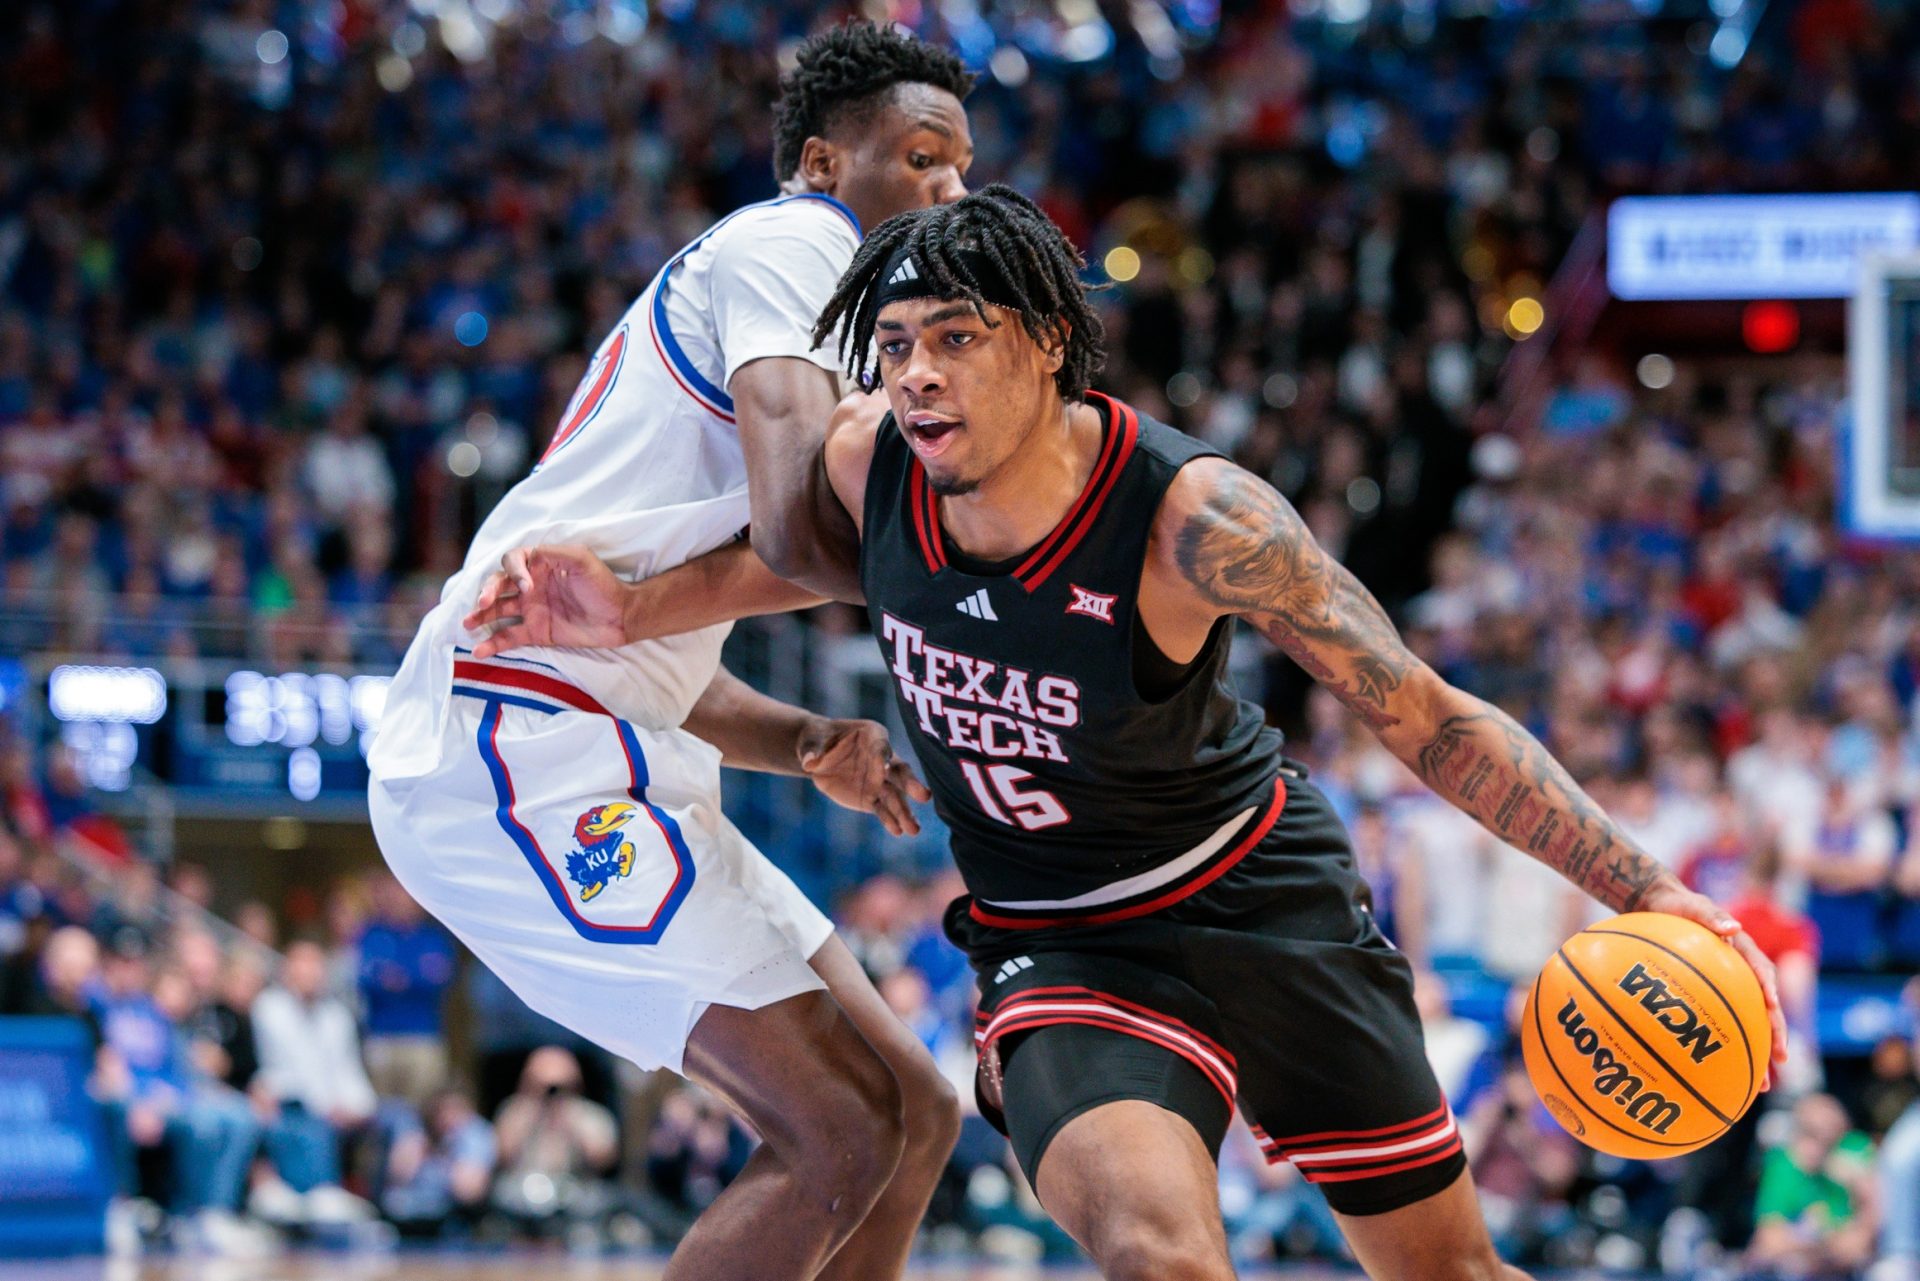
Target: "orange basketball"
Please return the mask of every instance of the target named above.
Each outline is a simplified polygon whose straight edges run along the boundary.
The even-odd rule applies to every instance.
[[[1772,1048],[1770,1026],[1758,978],[1731,945],[1702,925],[1663,913],[1629,913],[1595,925],[1570,938],[1544,968],[1527,999],[1522,1028],[1523,1055],[1532,1083],[1551,1115],[1574,1136],[1599,1151],[1627,1158],[1648,1159],[1676,1156],[1698,1149],[1723,1133],[1752,1103],[1764,1081]]]

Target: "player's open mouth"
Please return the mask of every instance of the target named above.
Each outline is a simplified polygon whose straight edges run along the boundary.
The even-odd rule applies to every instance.
[[[957,419],[922,411],[914,411],[906,415],[905,424],[907,438],[912,448],[923,457],[933,457],[943,452],[962,423]]]

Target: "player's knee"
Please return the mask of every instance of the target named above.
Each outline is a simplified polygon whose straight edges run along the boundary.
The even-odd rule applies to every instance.
[[[849,1083],[857,1099],[863,1121],[875,1139],[884,1142],[891,1141],[896,1147],[905,1141],[905,1099],[901,1084],[891,1067],[877,1055],[870,1052],[862,1058],[859,1070],[849,1075]]]
[[[907,1135],[901,1090],[890,1068],[871,1052],[845,1073],[819,1112],[809,1144],[831,1158],[833,1177],[852,1192],[878,1191],[891,1178],[902,1157]]]
[[[794,1166],[796,1176],[808,1193],[821,1199],[829,1210],[862,1215],[880,1195],[899,1167],[903,1146],[902,1128],[898,1117],[860,1111],[811,1130],[801,1151],[802,1160]]]
[[[904,1145],[905,1131],[900,1090],[889,1067],[862,1040],[825,1054],[812,1068],[817,1079],[787,1096],[779,1106],[753,1119],[768,1144],[806,1178],[834,1184],[833,1196],[874,1183],[884,1184],[898,1164]]]
[[[962,1122],[962,1112],[957,1092],[930,1061],[917,1063],[899,1072],[897,1080],[900,1088],[905,1129],[906,1157],[936,1168],[943,1168],[958,1138]]]
[[[1103,1275],[1111,1281],[1230,1281],[1233,1272],[1221,1244],[1201,1225],[1177,1226],[1143,1216],[1127,1216],[1099,1228],[1091,1249]]]

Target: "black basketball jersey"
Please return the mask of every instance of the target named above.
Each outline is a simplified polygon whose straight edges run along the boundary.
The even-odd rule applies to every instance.
[[[1031,551],[996,565],[970,561],[945,537],[925,470],[888,415],[879,428],[866,490],[861,569],[873,629],[888,666],[908,731],[981,920],[1027,925],[1110,920],[1154,910],[1211,882],[1263,835],[1277,817],[1280,735],[1236,691],[1227,670],[1232,626],[1223,620],[1178,685],[1157,701],[1136,689],[1135,666],[1136,602],[1151,531],[1163,496],[1181,465],[1215,450],[1095,392],[1088,399],[1102,417],[1103,445],[1084,489],[1057,527]]]

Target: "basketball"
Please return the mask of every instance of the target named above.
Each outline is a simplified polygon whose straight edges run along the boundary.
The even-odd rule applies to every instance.
[[[1771,1051],[1771,1031],[1757,976],[1730,944],[1702,925],[1672,915],[1630,912],[1574,934],[1550,959],[1531,989],[1523,1015],[1522,1039],[1525,1065],[1544,1106],[1564,1129],[1595,1150],[1630,1159],[1656,1159],[1690,1153],[1717,1138],[1749,1108],[1765,1079]]]

